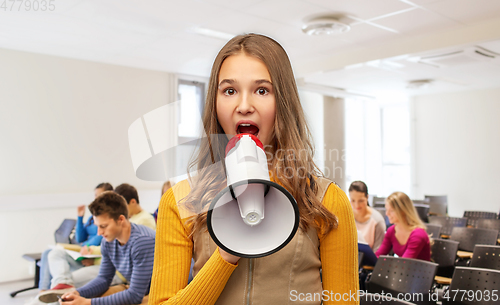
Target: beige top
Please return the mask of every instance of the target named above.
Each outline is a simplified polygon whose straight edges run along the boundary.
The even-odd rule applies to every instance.
[[[371,214],[370,218],[366,221],[362,223],[357,221],[355,221],[357,229],[362,234],[365,241],[372,249],[375,253],[381,245],[385,235],[386,227],[385,221],[382,215],[376,209],[371,209]]]
[[[144,210],[141,211],[141,212],[130,217],[129,221],[136,224],[143,225],[150,228],[154,230],[156,230],[156,223],[152,214],[149,213]]]

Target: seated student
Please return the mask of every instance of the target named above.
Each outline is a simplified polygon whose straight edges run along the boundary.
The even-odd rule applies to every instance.
[[[93,218],[91,215],[84,225],[83,220],[85,206],[79,206],[77,209],[78,216],[76,225],[75,236],[78,243],[83,246],[81,250],[81,254],[88,254],[88,248],[84,246],[91,246],[100,245],[102,237],[97,235],[97,228],[93,222]],[[50,289],[52,277],[50,270],[49,255],[54,249],[48,249],[42,253],[40,264],[40,275],[39,288],[41,292]],[[80,262],[75,262],[68,254],[62,256],[63,260],[60,264],[64,264],[63,268],[67,268],[73,271],[81,268],[85,266],[92,265],[94,260],[92,259],[87,259]],[[96,197],[105,191],[113,190],[112,184],[107,183],[101,183],[95,187],[94,194]],[[53,267],[57,269],[58,262]],[[52,284],[52,288],[56,287]]]
[[[388,254],[392,248],[399,257],[412,258],[430,261],[431,256],[430,241],[425,229],[427,229],[420,219],[416,211],[410,198],[404,192],[395,192],[387,197],[385,206],[387,215],[390,222],[395,225],[388,228],[382,244],[376,253],[377,257]]]
[[[128,213],[130,222],[148,227],[156,231],[156,222],[151,214],[143,210],[139,204],[139,199],[137,190],[134,186],[124,183],[115,188],[114,192],[124,197],[127,202]],[[66,275],[67,277],[71,277],[73,281],[66,281],[76,288],[82,287],[96,277],[99,272],[100,266],[96,264],[96,265],[76,270],[71,273]],[[101,254],[101,246],[90,246],[88,253],[93,254]],[[121,274],[117,274],[113,279],[112,284],[121,284],[125,282]]]
[[[129,221],[133,223],[146,226],[156,231],[156,223],[154,217],[140,206],[138,193],[135,187],[127,183],[123,183],[115,188],[115,192],[125,198],[127,202]]]
[[[154,258],[155,232],[147,227],[131,223],[128,219],[128,210],[126,200],[114,192],[105,192],[98,197],[90,204],[89,209],[94,217],[95,223],[98,227],[98,234],[104,236],[101,244],[102,260],[99,275],[83,287],[62,294],[58,291],[53,291],[47,295],[46,302],[57,301],[57,296],[62,296],[63,301],[61,304],[75,305],[92,304],[97,305],[101,304],[112,305],[141,304],[146,304],[151,280]],[[115,274],[115,271],[119,271],[127,281],[128,287],[124,285],[116,286],[110,289],[110,284]]]
[[[364,240],[374,252],[378,250],[383,241],[386,229],[385,221],[382,215],[377,211],[368,206],[368,189],[365,183],[361,181],[353,181],[349,188],[349,195],[354,215],[356,225],[358,232],[361,232]]]

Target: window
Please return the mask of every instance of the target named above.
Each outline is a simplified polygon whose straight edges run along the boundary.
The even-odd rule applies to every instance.
[[[387,106],[381,109],[382,135],[382,175],[383,193],[385,197],[395,191],[402,191],[411,196],[410,150],[410,117],[407,103],[390,106]]]
[[[370,194],[376,194],[378,195],[382,193],[382,185],[380,177],[382,173],[381,154],[380,125],[380,108],[378,103],[373,100],[364,100],[346,99],[345,113],[346,117],[345,123],[346,139],[346,182],[348,187],[353,181],[360,180],[366,183]]]
[[[175,155],[175,169],[177,173],[186,173],[188,165],[199,144],[199,139],[203,136],[202,129],[202,117],[205,101],[205,83],[197,81],[178,80],[178,89],[179,102],[177,117],[178,122],[177,129],[177,144]],[[187,178],[187,175],[182,175],[174,179],[178,181]]]
[[[180,101],[178,131],[179,143],[184,142],[181,140],[194,139],[199,138],[201,134],[202,121],[201,120],[201,114],[203,113],[205,92],[205,83],[194,81],[178,80],[178,93]]]
[[[396,191],[401,191],[411,196],[410,153],[410,130],[409,111],[407,102],[402,102],[388,104],[372,100],[360,100],[346,99],[345,115],[346,149],[346,182],[348,187],[354,180],[361,180],[367,184],[370,194],[385,197]]]

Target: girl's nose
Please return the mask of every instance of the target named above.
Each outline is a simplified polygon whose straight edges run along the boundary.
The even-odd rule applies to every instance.
[[[252,102],[251,94],[243,94],[242,93],[241,98],[237,107],[237,112],[241,113],[242,114],[252,113],[254,110],[254,108]]]

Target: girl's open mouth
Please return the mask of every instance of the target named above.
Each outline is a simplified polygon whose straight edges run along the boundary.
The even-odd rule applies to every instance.
[[[259,130],[259,128],[255,125],[248,123],[241,123],[243,124],[239,124],[237,128],[237,134],[244,133],[253,134],[251,135],[258,136]]]

